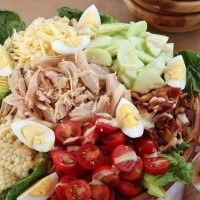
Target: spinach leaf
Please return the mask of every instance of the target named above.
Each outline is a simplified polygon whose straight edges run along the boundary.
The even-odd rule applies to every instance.
[[[78,21],[83,13],[83,11],[77,9],[73,9],[68,7],[60,7],[62,8],[59,8],[58,7],[57,12],[60,17],[64,17],[65,16],[71,20],[73,18],[77,19]],[[114,23],[115,21],[112,17],[106,14],[102,13],[100,13],[101,23],[103,24],[110,23]]]
[[[17,32],[25,29],[26,25],[25,24],[21,19],[19,15],[15,12],[3,9],[0,9],[0,44],[3,44],[6,39],[11,36],[12,36],[14,30],[18,31]]]
[[[189,50],[180,50],[174,55],[182,55],[186,65],[187,74],[186,75],[187,83],[186,81],[186,86],[184,90],[184,92],[189,93],[187,94],[191,95],[194,93],[200,93],[200,56],[196,53]]]
[[[7,195],[10,189],[8,189],[6,190],[0,194],[0,200],[5,200],[6,199],[6,195]]]
[[[47,161],[43,161],[37,166],[29,176],[25,178],[20,180],[14,184],[7,194],[5,199],[3,200],[14,200],[22,193],[32,185],[39,179],[43,177],[47,174],[47,169],[48,163]]]

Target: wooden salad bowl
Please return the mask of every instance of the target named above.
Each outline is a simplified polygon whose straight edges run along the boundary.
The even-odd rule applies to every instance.
[[[158,29],[167,32],[185,32],[195,30],[200,28],[200,12],[185,13],[175,12],[175,7],[177,10],[180,6],[180,4],[178,8],[176,7],[171,6],[171,10],[169,6],[164,5],[172,3],[174,6],[174,1],[166,0],[162,3],[159,3],[163,1],[156,1],[152,4],[146,0],[147,1],[141,0],[123,0],[128,9],[137,17],[146,21]],[[179,1],[178,3],[184,3]]]
[[[195,148],[197,145],[198,141],[200,137],[200,96],[198,95],[195,96],[194,110],[196,110],[194,125],[194,127],[190,133],[189,132],[189,137],[190,139],[186,142],[190,142],[191,144],[190,148],[186,149],[183,155],[187,161],[191,161],[194,156],[195,152]],[[146,192],[144,192],[139,195],[135,197],[130,199],[131,200],[153,200],[158,198],[150,195]],[[167,191],[174,183],[169,183],[169,184],[165,186],[165,190]]]

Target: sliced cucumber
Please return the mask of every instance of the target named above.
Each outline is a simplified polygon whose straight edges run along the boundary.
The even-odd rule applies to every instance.
[[[103,35],[105,36],[100,36],[91,41],[89,45],[88,44],[87,48],[105,48],[111,45],[112,41],[112,37],[111,36]]]
[[[118,76],[119,80],[128,88],[132,88],[135,80],[133,79],[131,79],[124,74],[120,74],[122,75]]]
[[[169,37],[162,35],[154,34],[152,34],[146,38],[146,46],[147,50],[152,56],[157,57],[158,57],[158,56],[162,50],[166,48],[166,44],[169,38]]]
[[[85,52],[89,63],[93,63],[106,66],[111,66],[112,62],[112,58],[110,53],[107,50],[98,48],[93,48],[89,49],[86,49]]]
[[[153,61],[155,58],[151,56],[143,51],[139,50],[136,49],[136,53],[139,59],[145,64],[147,64]]]
[[[136,49],[141,50],[143,50],[144,42],[145,44],[145,39],[139,37],[133,36],[132,36],[127,39],[135,43],[135,45]]]
[[[152,69],[144,69],[137,77],[134,83],[133,90],[134,91],[140,93],[148,93],[150,90],[159,88],[165,85],[165,84],[164,80],[160,77],[159,73],[156,72],[151,70]]]
[[[137,22],[132,22],[131,21],[130,26],[126,34],[126,36],[127,38],[131,36],[137,36],[144,32],[146,32],[147,28],[147,23],[144,21],[141,21]]]
[[[139,37],[145,39],[149,36],[153,34],[149,32],[144,32],[140,34]]]
[[[100,25],[99,29],[99,33],[102,34],[112,35],[117,32],[127,31],[129,29],[130,25],[131,24],[123,23],[114,23],[112,24],[106,24]]]
[[[120,68],[118,60],[115,60],[111,68],[111,69],[113,72],[117,72],[121,69]]]
[[[149,70],[153,70],[155,71],[160,75],[162,75],[164,71],[165,67],[165,59],[161,56],[155,59],[147,65],[146,64],[146,68],[149,68]]]
[[[122,44],[126,41],[124,37],[120,36],[116,35],[118,36],[114,36],[112,39],[112,43],[108,46],[110,47],[107,47],[107,49],[112,56],[116,56],[118,51],[118,50]]]
[[[166,66],[171,60],[173,57],[174,47],[174,43],[168,43],[166,47],[167,48],[162,51],[161,52],[159,55],[159,57],[163,57],[163,58],[165,61]]]
[[[135,71],[139,68],[144,66],[144,64],[138,59],[135,48],[135,44],[134,43],[130,41],[126,41],[119,49],[117,55],[118,60],[120,65],[120,70],[124,71],[128,69],[129,70],[135,70]]]

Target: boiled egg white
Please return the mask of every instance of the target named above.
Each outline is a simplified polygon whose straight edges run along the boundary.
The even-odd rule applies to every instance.
[[[53,173],[40,180],[23,193],[18,197],[17,196],[17,200],[47,200],[55,191],[56,186],[59,180],[59,178],[56,172]]]
[[[144,131],[144,124],[142,120],[141,116],[138,110],[132,103],[127,100],[123,98],[120,101],[116,110],[116,119],[118,126],[122,131],[123,133],[129,137],[133,138],[137,138],[142,136]]]
[[[172,87],[176,87],[179,88],[184,89],[186,85],[186,67],[182,56],[181,55],[177,55],[179,56],[174,57],[168,64],[164,74],[165,80],[168,85]]]
[[[53,149],[55,141],[55,135],[53,131],[49,128],[39,123],[33,121],[27,120],[19,120],[21,121],[16,121],[11,124],[11,127],[13,132],[21,142],[30,148],[40,152],[47,152]]]
[[[8,53],[5,48],[1,45],[0,46],[0,76],[8,76],[12,74],[13,70],[13,66],[12,61]]]
[[[68,55],[73,54],[77,52],[82,50],[87,47],[87,46],[90,42],[90,38],[87,36],[77,36],[73,37],[69,37],[64,40],[65,41],[60,40],[56,40],[53,42],[52,43],[52,49],[56,52],[63,55]]]

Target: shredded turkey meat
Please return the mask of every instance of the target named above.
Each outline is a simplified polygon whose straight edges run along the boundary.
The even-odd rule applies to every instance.
[[[146,134],[150,135],[155,141],[161,151],[167,151],[170,147],[174,146],[178,143],[181,143],[183,140],[186,141],[190,138],[190,130],[192,126],[192,122],[194,122],[195,113],[194,106],[194,97],[190,98],[187,94],[183,94],[179,88],[165,87],[159,89],[155,90],[150,93],[143,95],[142,96],[132,91],[132,97],[135,104],[139,110],[142,116],[144,122],[145,130]]]
[[[110,74],[109,69],[93,64],[88,64],[85,53],[81,51],[72,56],[60,56],[44,57],[33,62],[28,69],[21,66],[16,67],[9,81],[9,83],[12,93],[3,100],[2,106],[0,111],[0,115],[5,116],[12,113],[17,118],[29,118],[46,121],[55,124],[66,118],[81,122],[92,120],[94,113],[108,113],[114,117],[118,103],[121,97],[126,98],[131,101],[131,94],[117,79],[116,74]]]

